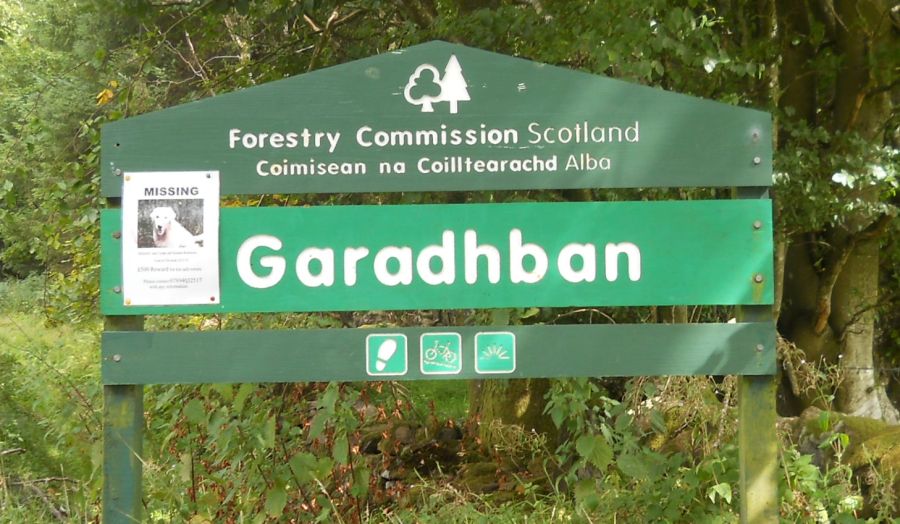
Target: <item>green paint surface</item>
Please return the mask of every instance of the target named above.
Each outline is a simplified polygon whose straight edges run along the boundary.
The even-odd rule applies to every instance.
[[[121,179],[115,171],[174,171],[219,170],[223,194],[368,192],[603,187],[771,186],[771,118],[769,114],[444,42],[436,41],[107,124],[103,129],[101,175],[103,197],[121,196]],[[313,174],[260,176],[258,169],[261,161],[264,173],[272,173],[272,165],[313,166]],[[411,103],[406,95],[415,102],[441,94],[457,98],[455,114],[450,100],[433,102],[429,113],[424,103]],[[476,162],[498,162],[496,169],[477,170]],[[434,162],[460,165],[438,173]],[[456,59],[461,71],[447,74],[452,56]],[[361,166],[365,173],[330,174]],[[439,78],[454,85],[443,89],[433,81]],[[379,147],[376,136],[395,137]]]
[[[375,367],[366,342],[379,336],[394,338],[404,334],[407,341],[406,372],[390,380],[478,379],[487,375],[477,372],[474,356],[477,334],[508,333],[515,339],[515,369],[501,376],[508,378],[599,376],[696,375],[716,374],[765,375],[775,373],[775,329],[772,322],[730,324],[511,326],[469,326],[361,329],[181,332],[105,332],[102,339],[102,376],[104,384],[335,381],[364,381],[385,379],[367,372],[367,366]],[[420,340],[425,335],[438,333],[445,337],[450,332],[459,336],[463,357],[459,374],[434,375],[422,373]],[[492,342],[503,344],[509,340],[506,336]]]
[[[315,207],[309,208],[257,208],[221,209],[220,254],[221,304],[171,307],[124,306],[128,292],[114,293],[114,288],[121,285],[120,241],[111,234],[121,228],[119,211],[106,209],[102,215],[103,238],[101,307],[106,315],[200,312],[256,312],[549,306],[719,304],[772,304],[772,250],[770,201],[678,201],[674,202],[624,202]],[[256,276],[267,277],[273,270],[261,265],[262,257],[281,256],[285,269],[281,280],[267,288],[253,288],[238,273],[238,252],[245,241],[259,234],[278,238],[282,249],[258,248],[248,260]],[[520,231],[522,245],[536,245],[546,253],[546,273],[537,282],[513,281],[512,231]],[[306,248],[333,249],[334,279],[331,284],[312,287],[301,282],[296,270],[298,257]],[[377,253],[387,247],[410,249],[410,281],[387,285],[376,273]],[[455,266],[452,283],[427,283],[417,263],[427,246],[453,248],[447,260]],[[500,257],[494,283],[486,256],[477,258],[477,280],[466,282],[465,232],[474,231],[478,246],[493,246]],[[573,282],[564,276],[565,268],[582,270],[584,258],[576,255],[561,265],[559,259],[564,247],[573,243],[592,246],[584,249],[595,253],[596,271],[592,281]],[[633,243],[640,251],[639,280],[633,280],[628,266],[638,258],[620,253],[615,264],[605,264],[607,244]],[[345,265],[346,248],[366,247],[370,253],[358,263]],[[525,271],[536,270],[535,259],[523,255],[521,264]],[[428,271],[436,272],[445,267],[440,259],[429,259]],[[400,261],[386,259],[387,272],[399,273]],[[355,267],[356,282],[349,286],[346,279],[351,267]],[[318,275],[322,264],[312,260],[308,271]],[[615,279],[611,281],[606,269],[617,267]],[[754,275],[762,275],[762,284],[754,284]],[[455,241],[443,244],[448,231]]]

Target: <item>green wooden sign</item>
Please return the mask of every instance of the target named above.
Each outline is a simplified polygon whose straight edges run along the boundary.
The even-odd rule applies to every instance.
[[[453,326],[405,328],[182,332],[108,332],[103,335],[102,377],[105,384],[335,381],[565,377],[584,376],[688,375],[724,374],[765,375],[775,373],[775,333],[770,322],[736,324],[512,326]],[[211,366],[210,355],[215,355],[215,364]]]
[[[113,234],[122,224],[118,210],[103,213],[102,308],[106,315],[188,312],[253,312],[601,305],[734,304],[771,304],[773,299],[771,206],[768,200],[725,201],[546,203],[398,206],[362,206],[222,209],[220,251],[221,301],[217,304],[194,306],[131,306],[127,289],[121,290],[121,241]],[[152,267],[128,269],[153,276]]]
[[[772,210],[765,188],[771,185],[771,118],[768,114],[442,42],[433,42],[108,124],[102,132],[101,191],[117,206],[125,176],[134,175],[124,200],[128,221],[119,208],[102,211],[101,310],[107,317],[102,342],[102,378],[104,385],[104,522],[140,522],[143,383],[173,383],[397,380],[720,374],[739,374],[741,513],[744,521],[776,521],[775,348]],[[393,327],[373,329],[190,332],[142,332],[144,314],[569,306],[683,305],[738,305],[737,324]],[[220,209],[217,238],[211,240],[214,222],[181,234],[175,245],[160,234],[177,214],[219,206],[219,194],[323,193],[698,186],[737,186],[740,200],[720,201],[548,203]],[[204,305],[133,306],[127,283],[154,292],[134,302],[165,305],[180,301],[178,286],[208,277],[220,292]],[[169,205],[176,183],[200,173],[220,183],[218,192]],[[183,250],[198,243],[220,271],[208,273]],[[180,303],[206,302],[207,287]]]
[[[443,42],[433,42],[108,124],[102,134],[102,194],[108,197],[120,197],[122,171],[220,171],[222,194],[428,191],[605,187],[765,186],[771,185],[771,120],[768,114]]]

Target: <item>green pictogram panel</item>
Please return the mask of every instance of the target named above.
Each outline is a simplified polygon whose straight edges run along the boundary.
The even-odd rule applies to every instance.
[[[267,331],[109,332],[103,333],[102,376],[104,384],[125,384],[335,381],[384,380],[366,371],[385,372],[389,363],[393,371],[402,372],[404,358],[394,361],[387,359],[383,369],[378,370],[376,346],[371,354],[363,354],[367,344],[377,346],[389,336],[401,347],[400,334],[406,335],[409,353],[408,372],[391,379],[402,380],[485,378],[475,368],[475,335],[488,332],[514,333],[515,337],[516,360],[515,371],[503,376],[510,378],[670,375],[770,375],[776,372],[775,329],[773,322],[727,324],[610,324],[576,325],[416,327],[410,328],[277,330]],[[442,332],[459,334],[463,342],[462,372],[451,375],[429,375],[421,372],[419,345],[422,335]],[[479,364],[487,369],[490,363]]]
[[[475,335],[475,372],[481,374],[504,374],[513,373],[516,368],[516,338],[513,332],[480,332]]]
[[[402,334],[372,334],[366,337],[366,373],[371,376],[401,376],[406,374],[408,370],[408,358],[407,337]]]
[[[420,336],[420,368],[422,373],[426,375],[446,375],[459,374],[462,370],[462,339],[459,333],[425,333]]]

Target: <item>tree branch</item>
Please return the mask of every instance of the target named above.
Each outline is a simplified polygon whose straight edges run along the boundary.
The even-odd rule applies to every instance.
[[[44,502],[47,507],[56,519],[61,522],[66,522],[67,520],[66,516],[61,512],[57,508],[45,493],[33,483],[25,483],[24,487],[30,491]]]
[[[401,3],[407,13],[420,28],[425,29],[433,25],[434,22],[435,12],[432,4],[432,11],[429,11],[429,8],[414,0],[402,0]]]
[[[834,287],[842,270],[853,251],[859,242],[874,239],[882,235],[893,221],[894,215],[886,213],[882,215],[876,220],[864,229],[858,232],[847,236],[842,246],[838,247],[836,253],[831,259],[820,279],[820,283],[817,291],[815,323],[814,330],[817,335],[821,335],[826,329],[831,313],[831,299]]]

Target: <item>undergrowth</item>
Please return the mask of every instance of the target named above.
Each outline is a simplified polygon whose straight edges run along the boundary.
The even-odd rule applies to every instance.
[[[9,523],[66,521],[79,522],[97,513],[101,454],[101,400],[97,360],[98,337],[95,331],[66,325],[44,327],[38,313],[37,298],[44,283],[34,278],[21,282],[0,282],[0,522]]]
[[[629,380],[623,393],[614,396],[601,381],[582,379],[555,380],[548,395],[547,412],[559,428],[559,438],[527,432],[516,426],[497,426],[491,447],[477,441],[467,428],[467,384],[463,382],[257,384],[147,387],[145,392],[144,519],[152,523],[373,522],[377,523],[586,522],[738,522],[738,463],[735,434],[735,378],[658,377]],[[97,356],[99,325],[44,327],[35,302],[43,284],[36,280],[0,283],[0,523],[43,522],[97,522],[101,506],[101,391]],[[897,505],[891,478],[877,475],[865,488],[843,457],[851,438],[826,417],[821,423],[827,438],[820,443],[822,454],[805,453],[785,435],[780,455],[780,515],[787,522],[891,522]]]

